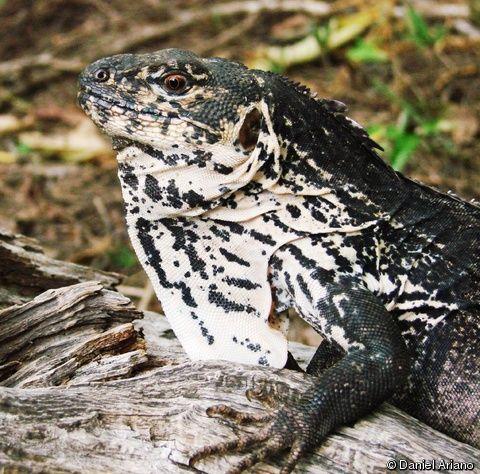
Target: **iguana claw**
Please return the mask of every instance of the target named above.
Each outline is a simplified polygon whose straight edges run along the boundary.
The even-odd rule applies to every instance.
[[[298,408],[284,408],[275,412],[264,415],[258,415],[239,411],[225,405],[216,405],[207,410],[208,416],[219,415],[241,424],[253,422],[267,422],[266,426],[257,433],[238,436],[236,440],[227,441],[204,447],[194,453],[190,458],[189,465],[193,467],[196,463],[207,456],[249,452],[228,470],[228,474],[237,474],[259,463],[278,456],[287,451],[286,459],[280,471],[282,474],[286,474],[292,471],[299,460],[307,453],[308,449],[313,446],[319,441],[313,431],[308,428],[309,424],[304,418],[305,417]]]

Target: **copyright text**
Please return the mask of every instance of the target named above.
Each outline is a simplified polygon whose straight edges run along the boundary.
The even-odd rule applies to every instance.
[[[386,464],[387,469],[390,471],[396,470],[400,471],[405,470],[413,470],[422,471],[439,470],[462,471],[473,471],[475,467],[475,463],[471,462],[457,462],[459,461],[440,459],[415,461],[399,459],[401,460],[390,459]]]

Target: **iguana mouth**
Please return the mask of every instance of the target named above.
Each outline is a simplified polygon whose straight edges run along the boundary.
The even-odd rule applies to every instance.
[[[172,120],[178,120],[197,129],[202,131],[209,136],[211,141],[217,141],[221,138],[218,132],[204,124],[191,119],[172,110],[163,111],[159,108],[154,108],[151,106],[145,105],[141,107],[136,107],[134,101],[130,102],[124,99],[117,98],[106,92],[96,92],[90,86],[82,85],[77,96],[77,101],[80,106],[100,128],[104,128],[107,121],[111,120],[112,117],[125,117],[133,121],[137,120],[152,124],[158,124],[159,127],[168,127]],[[102,113],[102,120],[91,113],[95,111]]]
[[[97,108],[106,111],[111,111],[113,107],[117,107],[125,112],[134,112],[138,117],[139,114],[150,116],[154,119],[161,118],[177,118],[180,116],[174,112],[164,113],[158,109],[154,111],[146,107],[138,108],[133,101],[129,102],[125,100],[115,98],[110,95],[103,95],[94,91],[86,86],[78,94],[77,98],[80,106],[84,109],[86,104],[91,104]]]

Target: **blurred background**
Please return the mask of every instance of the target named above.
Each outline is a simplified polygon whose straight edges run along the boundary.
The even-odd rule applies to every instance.
[[[0,227],[38,239],[48,254],[55,257],[127,275],[121,290],[133,298],[142,309],[160,310],[129,243],[123,219],[120,189],[116,176],[116,163],[108,141],[100,135],[76,105],[76,76],[86,64],[100,57],[122,52],[147,52],[168,47],[191,49],[201,55],[229,57],[253,67],[277,71],[305,84],[321,96],[338,99],[348,104],[350,116],[368,128],[372,136],[385,148],[384,159],[413,178],[468,199],[480,198],[480,0],[427,0],[397,1],[337,0],[332,1],[296,0],[250,0],[238,1],[172,0],[0,0]],[[313,344],[317,337],[297,322],[293,327],[292,338]]]

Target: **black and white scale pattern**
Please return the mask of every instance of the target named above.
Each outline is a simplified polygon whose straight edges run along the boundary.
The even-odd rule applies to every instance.
[[[374,151],[375,145],[360,126],[343,115],[341,103],[314,98],[309,90],[271,73],[249,70],[242,65],[217,58],[203,59],[182,50],[167,50],[145,55],[120,55],[96,61],[82,73],[79,102],[96,124],[112,138],[117,152],[130,239],[176,334],[191,359],[221,359],[283,368],[287,359],[286,325],[278,314],[288,307],[295,307],[301,316],[345,355],[322,379],[314,403],[342,382],[352,389],[337,399],[342,414],[332,425],[354,419],[389,397],[411,413],[457,438],[478,445],[480,428],[479,359],[480,345],[480,208],[420,185],[394,172]],[[181,72],[188,85],[180,94],[165,89],[164,77]],[[454,397],[463,399],[462,410],[452,409]],[[108,79],[95,79],[99,69],[107,72]],[[349,400],[352,393],[359,397],[354,410]],[[362,372],[370,375],[365,383],[358,380]],[[272,303],[278,317],[272,317]]]

